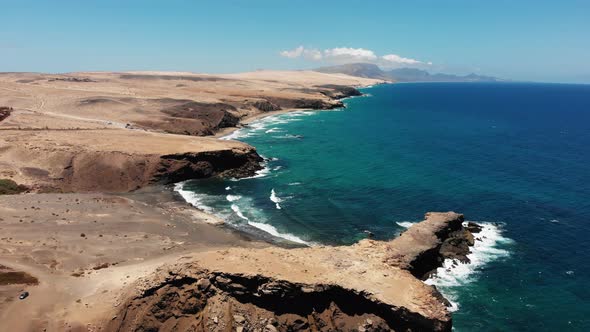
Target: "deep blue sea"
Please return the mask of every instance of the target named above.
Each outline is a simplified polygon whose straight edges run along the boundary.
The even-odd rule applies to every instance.
[[[487,227],[471,256],[473,263],[453,269],[439,269],[439,275],[427,282],[437,285],[453,303],[455,331],[590,331],[590,85],[503,83],[414,83],[375,86],[362,91],[369,95],[345,100],[347,108],[342,110],[292,113],[263,119],[230,136],[254,145],[268,161],[257,177],[236,181],[208,180],[185,183],[181,193],[196,206],[223,217],[232,226],[257,235],[310,244],[349,244],[365,237],[365,229],[382,239],[392,238],[413,222],[421,220],[426,211],[454,211],[464,213],[467,219],[483,223]]]

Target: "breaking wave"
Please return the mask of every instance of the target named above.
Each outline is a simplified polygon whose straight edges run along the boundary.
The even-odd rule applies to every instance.
[[[271,191],[270,200],[275,203],[276,209],[281,209],[281,207],[279,203],[282,202],[282,199],[277,196],[275,191],[274,188]]]
[[[446,259],[441,267],[437,269],[435,274],[425,281],[427,284],[436,286],[451,304],[450,311],[455,311],[459,309],[459,304],[457,301],[457,292],[460,286],[468,284],[476,280],[481,268],[490,262],[507,257],[511,254],[505,247],[514,241],[503,236],[501,228],[495,224],[484,222],[476,222],[483,227],[480,233],[473,233],[475,240],[474,246],[470,247],[471,253],[467,255],[470,261],[469,263],[464,263],[451,259]]]

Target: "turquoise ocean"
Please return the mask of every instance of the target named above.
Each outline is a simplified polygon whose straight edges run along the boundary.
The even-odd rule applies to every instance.
[[[383,85],[363,89],[365,96],[345,99],[346,108],[330,111],[303,111],[264,118],[226,137],[252,144],[265,159],[264,169],[252,178],[233,180],[208,179],[177,184],[176,190],[193,205],[225,219],[230,227],[276,242],[301,245],[350,244],[366,237],[366,229],[380,239],[392,239],[429,211],[454,211],[464,213],[467,219],[485,226],[470,257],[472,263],[453,267],[446,263],[428,283],[436,285],[452,303],[455,331],[590,331],[590,85],[514,83],[412,83]]]

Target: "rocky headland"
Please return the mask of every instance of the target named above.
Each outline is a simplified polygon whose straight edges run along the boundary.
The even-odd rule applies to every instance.
[[[131,292],[108,324],[108,331],[188,330],[199,331],[335,331],[451,331],[452,319],[446,308],[447,302],[434,287],[424,284],[415,276],[424,277],[424,271],[431,271],[440,266],[443,260],[450,257],[444,249],[454,245],[455,240],[467,240],[471,233],[462,226],[463,215],[450,213],[428,213],[425,220],[414,225],[400,236],[390,241],[364,240],[352,246],[291,249],[269,248],[244,251],[237,248],[193,255],[185,262],[159,268],[153,275],[139,280],[131,287]],[[470,249],[458,246],[454,249],[466,255]]]

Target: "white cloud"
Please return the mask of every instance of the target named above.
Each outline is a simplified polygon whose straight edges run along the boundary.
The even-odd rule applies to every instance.
[[[300,57],[303,53],[304,49],[305,50],[303,46],[300,46],[292,50],[288,50],[282,51],[280,53],[281,56],[289,58],[296,58]]]
[[[408,64],[412,65],[416,64],[420,64],[423,62],[414,59],[402,57],[398,55],[394,54],[389,54],[382,56],[382,59],[389,62],[403,64]]]
[[[410,58],[403,57],[396,54],[388,54],[381,56],[376,55],[374,51],[361,48],[357,48],[341,47],[321,50],[300,46],[291,50],[285,50],[280,52],[281,56],[293,59],[298,58],[302,58],[314,61],[320,61],[328,63],[338,63],[367,62],[377,64],[386,67],[393,67],[405,65],[432,65],[432,62],[425,62]]]
[[[348,48],[344,47],[342,48],[335,48],[324,50],[324,57],[328,59],[341,60],[352,60],[373,61],[377,59],[377,57],[373,51],[361,48]]]

